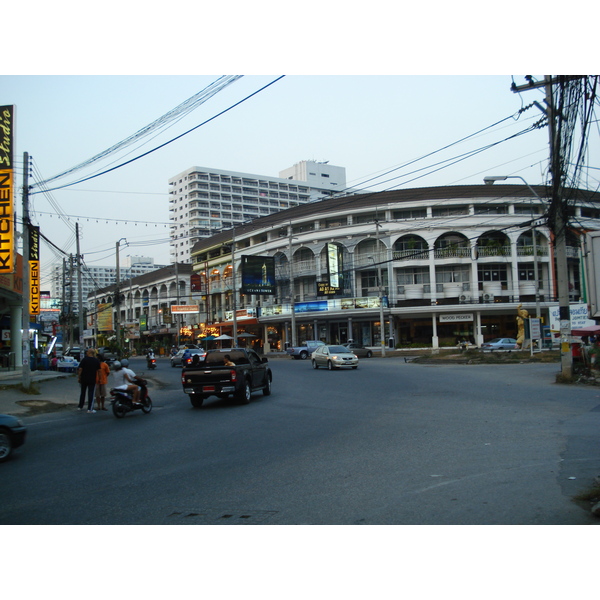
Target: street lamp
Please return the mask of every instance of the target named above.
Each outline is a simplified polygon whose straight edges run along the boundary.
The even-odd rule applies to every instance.
[[[533,205],[530,203],[531,208],[533,240],[534,272],[535,283],[536,317],[539,319],[541,315],[539,293],[538,262],[536,232],[534,221]],[[510,178],[518,179],[522,181],[534,195],[536,197],[542,202],[543,202],[539,195],[535,191],[522,176],[487,176],[483,178],[486,185],[492,185],[497,181],[503,181]]]
[[[121,339],[120,324],[120,293],[119,289],[120,283],[120,272],[119,249],[119,245],[123,240],[127,244],[126,238],[120,238],[116,243],[116,310],[116,325],[115,329],[116,333],[116,344],[120,350]]]

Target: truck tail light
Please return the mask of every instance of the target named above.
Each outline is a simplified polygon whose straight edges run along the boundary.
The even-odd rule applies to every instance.
[[[230,372],[231,376],[231,381],[233,382],[237,381],[237,373],[236,371],[232,369]]]

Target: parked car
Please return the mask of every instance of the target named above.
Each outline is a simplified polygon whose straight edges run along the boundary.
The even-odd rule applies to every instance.
[[[64,352],[64,356],[68,356],[73,358],[79,361],[80,357],[80,353],[81,351],[79,347],[69,347],[65,353]]]
[[[23,422],[19,419],[13,416],[0,414],[0,462],[6,461],[10,456],[14,449],[24,444],[27,430]]]
[[[358,358],[371,358],[373,354],[372,350],[368,349],[363,345],[357,342],[350,342],[342,345],[345,347],[355,354],[356,354]]]
[[[330,370],[346,367],[350,367],[355,370],[358,366],[358,357],[354,353],[344,346],[340,345],[324,345],[318,347],[311,355],[312,368],[317,369],[320,367],[326,367]]]
[[[206,355],[206,351],[201,348],[183,348],[178,351],[175,355],[170,358],[171,363],[171,367],[183,367],[191,364],[193,359],[194,355],[199,355],[200,360]],[[186,365],[183,364],[183,355],[186,350],[189,350],[190,356],[188,360]]]
[[[508,351],[517,350],[518,348],[516,339],[510,338],[495,338],[488,342],[483,343],[480,348],[481,351]]]
[[[65,356],[58,360],[57,365],[57,370],[67,372],[74,373],[78,367],[79,363],[76,359],[70,356]]]
[[[320,346],[325,345],[323,341],[317,340],[308,340],[303,342],[301,346],[293,347],[288,347],[286,351],[293,359],[298,360],[305,360],[309,358],[315,350],[317,348]]]

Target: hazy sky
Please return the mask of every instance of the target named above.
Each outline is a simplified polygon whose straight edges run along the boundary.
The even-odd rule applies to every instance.
[[[168,179],[189,167],[200,166],[273,176],[302,159],[326,160],[346,168],[347,184],[359,187],[374,176],[428,154],[497,123],[499,124],[468,140],[364,185],[372,189],[480,183],[485,174],[521,174],[531,185],[544,182],[548,153],[547,129],[530,132],[450,166],[439,163],[523,132],[542,116],[535,107],[516,117],[521,106],[542,99],[542,92],[530,92],[523,97],[510,91],[512,76],[286,76],[237,107],[158,151],[105,175],[47,194],[34,194],[31,199],[32,218],[55,244],[67,252],[76,252],[71,229],[56,218],[54,202],[74,221],[79,216],[82,250],[87,264],[113,264],[115,241],[125,237],[130,244],[122,253],[154,256],[157,263],[168,263],[168,244],[138,245],[168,238]],[[78,164],[130,136],[215,81],[217,76],[0,76],[1,104],[16,104],[17,160],[27,151],[34,160],[34,181],[55,175]],[[196,126],[277,78],[273,76],[244,76],[161,134],[112,158],[48,184],[54,188],[131,159]],[[518,84],[523,82],[523,76],[514,76]]]
[[[485,29],[460,16],[459,8],[471,3],[454,3],[452,11],[444,4],[433,19],[427,9],[404,9],[401,31],[373,9],[391,5],[374,2],[369,13],[358,18],[334,3],[307,2],[301,11],[282,9],[280,3],[260,2],[230,14],[226,29],[204,26],[224,17],[216,9],[192,6],[203,27],[188,29],[182,18],[162,23],[159,17],[135,13],[135,3],[108,3],[103,12],[88,19],[84,29],[71,21],[76,17],[56,19],[55,11],[30,22],[26,45],[13,30],[20,51],[0,77],[0,104],[15,104],[17,119],[16,157],[19,165],[26,150],[35,161],[32,181],[47,179],[90,158],[131,135],[203,89],[222,74],[249,73],[155,138],[56,182],[59,186],[142,154],[210,118],[284,74],[287,76],[260,93],[182,138],[127,166],[90,181],[30,198],[33,221],[41,226],[42,232],[65,252],[75,252],[73,229],[55,217],[57,205],[81,230],[81,247],[87,265],[114,265],[115,241],[125,237],[129,245],[121,254],[153,256],[159,264],[168,262],[168,179],[193,165],[273,176],[302,159],[325,160],[346,168],[348,186],[352,187],[485,129],[480,135],[363,185],[375,190],[458,184],[481,184],[484,174],[521,174],[531,184],[544,183],[548,158],[548,134],[545,128],[515,138],[464,160],[457,157],[523,132],[543,116],[534,107],[517,118],[518,110],[534,100],[542,101],[543,91],[515,94],[509,90],[513,79],[518,84],[524,83],[523,75],[462,75],[462,73],[513,73],[517,64],[528,73],[531,62],[523,61],[521,54],[536,45],[527,35],[517,46],[507,40],[505,31],[494,31],[487,22]],[[42,246],[42,275],[56,258],[45,242]],[[136,29],[127,29],[122,19],[137,16]],[[119,19],[109,19],[110,6],[119,7]],[[458,15],[460,23],[450,33],[447,23]],[[496,15],[493,20],[506,28],[511,21]],[[277,11],[261,18],[260,7]],[[50,36],[46,19],[56,20]],[[502,40],[502,46],[494,46],[494,39]],[[427,20],[427,29],[416,26]]]

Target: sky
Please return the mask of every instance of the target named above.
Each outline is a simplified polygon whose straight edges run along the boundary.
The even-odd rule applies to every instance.
[[[121,256],[150,255],[158,265],[169,263],[168,179],[193,166],[272,176],[302,160],[326,161],[346,168],[347,186],[375,190],[460,184],[480,184],[485,174],[519,175],[534,186],[547,178],[548,134],[545,128],[520,135],[543,116],[535,107],[518,116],[519,109],[543,98],[542,90],[516,94],[510,90],[511,83],[524,84],[524,76],[510,73],[553,72],[590,72],[584,32],[589,26],[577,20],[581,36],[578,61],[550,45],[540,52],[537,36],[521,35],[520,28],[539,19],[538,10],[510,0],[490,15],[477,3],[464,1],[390,10],[396,5],[376,0],[361,14],[342,3],[305,1],[301,10],[270,1],[236,6],[236,11],[181,1],[170,7],[176,18],[140,10],[137,2],[111,0],[85,14],[70,0],[59,0],[51,6],[40,6],[32,18],[26,6],[9,6],[7,22],[28,21],[26,38],[17,26],[3,31],[5,45],[17,49],[0,71],[0,105],[15,104],[17,181],[22,183],[22,154],[27,151],[34,165],[29,184],[35,184],[30,206],[32,220],[52,243],[66,253],[76,253],[74,223],[79,222],[81,251],[88,266],[114,265],[116,241],[121,240]],[[136,133],[226,74],[244,75],[156,136],[47,186],[67,186],[43,195],[35,185],[79,164]],[[146,153],[190,130],[186,135],[131,163],[77,185],[66,185]],[[42,241],[42,284],[61,254]],[[463,160],[458,157],[491,144],[495,146]],[[594,190],[598,181],[591,179],[585,183]],[[57,218],[57,211],[69,216],[67,221]],[[20,211],[20,191],[15,201]]]
[[[347,186],[376,190],[459,184],[481,184],[485,175],[519,175],[532,185],[543,183],[547,175],[548,135],[546,127],[519,136],[542,117],[541,111],[532,107],[519,116],[519,109],[543,98],[542,90],[516,94],[510,90],[511,82],[524,83],[523,75],[439,75],[285,75],[249,75],[238,79],[163,132],[98,163],[45,185],[49,188],[67,186],[44,194],[34,185],[79,164],[132,135],[217,80],[219,76],[109,76],[17,75],[0,77],[1,103],[16,105],[16,140],[17,180],[22,183],[22,160],[24,151],[32,158],[30,209],[33,222],[40,225],[43,234],[66,253],[76,253],[73,223],[79,222],[81,251],[88,266],[114,265],[116,241],[125,238],[120,247],[121,259],[128,255],[152,256],[157,264],[169,264],[168,179],[190,167],[197,166],[272,176],[302,160],[326,161],[346,168]],[[265,89],[186,135],[125,166],[76,185],[68,184],[136,158],[206,121],[268,85]],[[45,241],[42,246],[42,273],[45,277],[53,261],[61,260]],[[453,164],[458,156],[498,142],[497,146]],[[68,224],[56,217],[57,206],[70,219]],[[481,132],[441,152],[435,152],[475,133]]]

